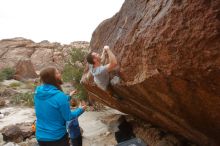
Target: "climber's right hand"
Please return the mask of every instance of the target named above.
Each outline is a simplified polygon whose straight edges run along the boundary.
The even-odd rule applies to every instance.
[[[110,48],[108,47],[110,46],[105,45],[107,46],[104,46],[103,50],[104,48],[104,52],[105,50],[107,52]]]

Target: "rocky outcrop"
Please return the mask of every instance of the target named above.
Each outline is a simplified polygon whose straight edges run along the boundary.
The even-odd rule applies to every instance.
[[[103,123],[109,126],[109,128],[112,133],[118,133],[119,129],[121,133],[124,133],[118,138],[122,138],[124,142],[125,137],[129,135],[128,133],[129,131],[129,126],[131,126],[130,128],[132,131],[134,135],[133,139],[135,137],[142,139],[144,141],[146,145],[155,146],[196,146],[196,145],[191,143],[184,138],[179,136],[174,135],[166,131],[165,131],[158,127],[156,127],[139,119],[140,118],[135,118],[128,115],[114,114],[115,115],[111,115],[104,118],[102,120]],[[117,134],[115,134],[116,137]]]
[[[37,78],[38,76],[35,71],[34,67],[30,59],[25,59],[21,60],[17,63],[16,68],[16,69],[14,77],[16,80],[20,80],[33,78]]]
[[[184,138],[173,134],[163,130],[163,129],[154,126],[148,123],[148,124],[135,120],[133,120],[129,122],[131,122],[134,130],[135,135],[140,138],[144,140],[148,145],[157,146],[196,146],[196,145],[190,142]]]
[[[220,129],[220,45],[220,0],[209,1],[203,0],[161,0],[157,1],[151,0],[126,0],[121,9],[116,15],[100,24],[94,32],[92,38],[90,45],[93,51],[101,52],[104,45],[109,45],[112,50],[116,55],[120,66],[120,69],[124,76],[124,82],[117,86],[114,86],[114,92],[124,99],[120,101],[116,100],[107,93],[99,89],[90,82],[84,83],[91,97],[98,99],[101,102],[126,113],[137,116],[142,119],[150,122],[165,129],[185,137],[202,146],[215,146],[220,145],[219,133]],[[85,80],[85,74],[82,80]]]
[[[65,62],[68,58],[70,54],[72,48],[82,48],[87,49],[89,45],[88,42],[81,41],[75,42],[73,42],[68,45],[62,45],[59,43],[51,43],[48,41],[44,41],[37,43],[34,42],[30,40],[22,38],[16,38],[12,39],[8,39],[0,40],[0,70],[6,67],[14,67],[18,63],[20,59],[30,59],[33,64],[35,69],[38,70],[42,69],[43,67],[50,66],[55,66],[60,69],[62,70],[64,66]]]
[[[18,143],[21,142],[30,137],[35,133],[33,132],[31,127],[32,123],[22,123],[24,124],[11,125],[6,127],[2,129],[2,133],[4,141],[9,141]]]
[[[0,97],[0,107],[6,106],[4,105],[6,104],[5,100]]]

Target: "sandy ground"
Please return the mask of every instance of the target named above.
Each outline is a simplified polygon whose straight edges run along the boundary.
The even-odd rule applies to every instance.
[[[0,119],[0,129],[1,129],[6,126],[13,124],[21,123],[26,122],[33,122],[35,119],[35,115],[34,110],[33,108],[23,107],[8,107],[0,109],[0,112],[5,114],[5,116],[4,117]]]
[[[81,127],[83,130],[83,146],[114,146],[116,143],[114,136],[114,132],[113,134],[111,131],[115,131],[109,127],[109,126],[102,123],[101,120],[102,119],[105,117],[116,114],[120,114],[121,113],[116,110],[112,109],[109,108],[104,111],[100,112],[86,112],[79,118],[79,122]]]

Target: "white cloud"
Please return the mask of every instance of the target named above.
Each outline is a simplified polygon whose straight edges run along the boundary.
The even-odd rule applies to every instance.
[[[73,41],[82,40],[90,41],[92,33],[99,23],[106,19],[111,17],[118,12],[124,1],[125,0],[0,0],[0,39],[6,38],[19,37],[23,37],[31,39],[37,42],[43,40],[55,41],[63,43],[68,43]]]

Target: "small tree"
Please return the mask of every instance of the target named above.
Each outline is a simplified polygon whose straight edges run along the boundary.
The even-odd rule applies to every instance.
[[[77,95],[75,96],[79,99],[83,99],[83,100],[87,99],[87,93],[84,87],[80,83],[80,81],[82,77],[84,69],[83,67],[83,63],[85,58],[87,54],[87,52],[80,48],[73,48],[71,52],[71,57],[67,64],[65,65],[64,70],[62,76],[63,80],[67,82],[68,81],[73,82],[75,87],[78,91]],[[82,65],[79,65],[80,64]]]

